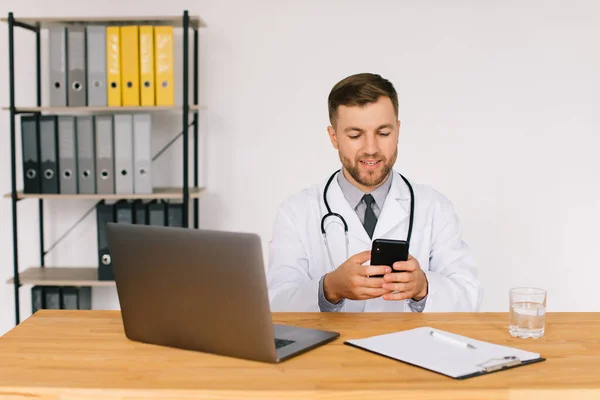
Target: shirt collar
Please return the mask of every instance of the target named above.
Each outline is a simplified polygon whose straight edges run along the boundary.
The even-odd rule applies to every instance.
[[[367,193],[362,191],[347,180],[342,170],[338,175],[337,180],[342,192],[352,208],[355,210],[362,200],[362,197]],[[390,189],[392,181],[392,171],[387,178],[385,182],[376,189],[370,193],[373,197],[377,206],[382,209],[386,198]]]

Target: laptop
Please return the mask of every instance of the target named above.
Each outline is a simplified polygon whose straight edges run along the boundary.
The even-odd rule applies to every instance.
[[[275,363],[285,360],[333,340],[340,335],[336,332],[273,324],[270,308],[260,237],[255,234],[143,225],[107,223],[107,235],[126,338],[135,341],[258,361]]]

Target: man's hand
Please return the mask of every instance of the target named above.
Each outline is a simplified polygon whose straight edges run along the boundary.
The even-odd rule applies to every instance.
[[[362,300],[380,297],[390,291],[382,288],[384,282],[384,278],[369,278],[369,276],[376,275],[384,275],[393,272],[389,266],[366,266],[362,264],[370,260],[371,251],[364,251],[351,257],[334,271],[325,275],[323,283],[325,298],[330,302],[334,304],[345,298],[353,300]]]
[[[428,283],[425,274],[420,267],[418,260],[409,255],[408,260],[394,263],[393,268],[395,272],[385,274],[383,278],[384,282],[383,289],[393,293],[387,293],[382,297],[386,300],[399,300],[412,299],[416,301],[422,300],[428,294]]]

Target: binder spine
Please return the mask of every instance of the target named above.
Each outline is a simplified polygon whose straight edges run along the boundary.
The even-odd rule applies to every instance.
[[[68,68],[67,63],[67,31],[65,26],[57,25],[49,28],[49,38],[48,42],[49,46],[49,66],[50,70],[49,89],[50,96],[49,100],[50,106],[62,107],[67,106],[67,72]]]
[[[24,193],[41,193],[40,168],[40,161],[38,157],[38,151],[39,147],[38,142],[39,138],[37,133],[36,122],[36,117],[28,116],[22,116],[21,119],[22,156],[23,170],[23,177]]]
[[[140,76],[141,86],[140,88],[141,106],[151,106],[155,104],[154,53],[153,26],[141,26],[139,30],[139,47],[140,61]]]
[[[114,274],[112,266],[112,262],[108,246],[108,242],[106,226],[107,222],[115,222],[114,205],[104,203],[104,202],[97,205],[96,211],[97,213],[97,227],[98,249],[98,280],[114,280]]]
[[[74,194],[78,193],[77,182],[76,143],[75,136],[75,118],[71,116],[60,116],[58,119],[59,163],[60,181],[59,185],[61,194]]]
[[[151,168],[151,114],[135,114],[133,117],[133,139],[134,167],[135,171],[134,176],[134,192],[147,194],[153,191]]]
[[[86,63],[86,32],[84,26],[70,26],[67,28],[68,46],[68,65],[69,69],[68,78],[69,85],[68,92],[68,106],[86,106],[87,100],[87,86]]]
[[[40,127],[41,163],[40,165],[42,174],[41,178],[42,184],[42,193],[56,194],[59,193],[58,160],[58,136],[56,118],[55,116],[40,116]]]
[[[95,124],[96,130],[95,134],[96,140],[95,152],[96,158],[96,185],[97,193],[106,194],[110,194],[115,193],[114,183],[113,140],[113,119],[111,115],[99,115],[95,117]]]
[[[119,194],[127,194],[134,193],[133,146],[133,119],[131,114],[118,114],[114,116],[114,160],[115,192]]]
[[[120,55],[121,51],[120,31],[118,26],[108,26],[106,29],[106,60],[107,82],[107,100],[108,106],[122,106],[121,80],[121,59]]]
[[[140,105],[139,70],[139,47],[138,26],[123,26],[120,28],[121,42],[121,77],[122,99],[123,106],[136,106]]]
[[[87,27],[87,56],[88,106],[107,106],[107,92],[106,81],[107,75],[106,70],[107,66],[106,37],[106,27],[92,25]]]

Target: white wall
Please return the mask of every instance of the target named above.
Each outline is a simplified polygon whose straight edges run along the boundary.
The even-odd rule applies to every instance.
[[[285,197],[328,176],[340,163],[327,138],[327,96],[333,84],[349,74],[366,71],[377,72],[393,81],[399,93],[402,125],[398,170],[413,179],[430,184],[447,195],[454,203],[464,225],[464,235],[479,263],[481,279],[486,288],[484,311],[506,311],[508,287],[532,284],[549,289],[549,311],[600,311],[600,301],[594,291],[600,278],[600,263],[596,255],[600,209],[599,170],[600,53],[596,51],[600,30],[600,4],[596,1],[528,1],[512,2],[474,1],[305,1],[301,2],[263,1],[119,1],[85,2],[73,0],[7,0],[0,5],[0,15],[13,11],[16,16],[153,15],[180,13],[184,8],[205,18],[210,28],[201,31],[201,89],[202,183],[208,188],[201,200],[200,227],[257,232],[262,236],[265,252],[276,208]],[[12,264],[10,200],[0,202],[1,215],[0,292],[0,334],[14,325],[13,287],[2,283],[11,276]],[[96,261],[94,214],[48,257],[48,265],[93,265]],[[33,36],[19,30],[16,46],[18,55],[17,100],[20,105],[35,104]],[[37,203],[30,200],[18,203],[21,268],[38,263]],[[47,201],[46,242],[51,243],[93,203]],[[1,192],[10,192],[8,112],[0,114],[2,153],[0,157]],[[180,183],[180,147],[166,155],[157,174],[160,183]],[[94,289],[94,308],[117,308],[118,304],[114,290]],[[0,104],[8,105],[8,62],[0,62]],[[23,319],[30,314],[29,288],[21,288]],[[7,28],[0,28],[0,54],[7,54]],[[173,133],[157,128],[155,148]]]

